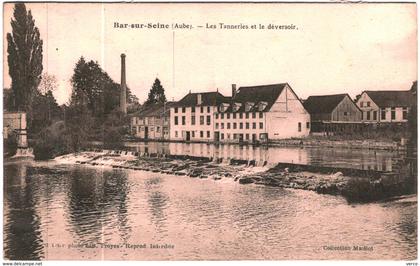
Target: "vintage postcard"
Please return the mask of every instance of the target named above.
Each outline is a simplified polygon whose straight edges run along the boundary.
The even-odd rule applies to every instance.
[[[9,2],[3,7],[3,262],[74,260],[88,261],[285,260],[391,260],[417,265],[417,7],[415,3],[96,3]]]

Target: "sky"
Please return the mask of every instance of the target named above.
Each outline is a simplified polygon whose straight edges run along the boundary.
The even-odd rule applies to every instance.
[[[71,92],[70,80],[76,63],[82,55],[87,60],[96,60],[115,82],[120,82],[120,53],[126,53],[127,84],[141,102],[145,101],[155,78],[160,79],[169,100],[179,100],[189,92],[218,91],[227,96],[231,96],[231,84],[242,86],[288,83],[300,98],[304,99],[311,95],[349,93],[352,98],[364,90],[407,90],[417,78],[417,21],[415,4],[325,4],[226,4],[188,4],[90,3],[31,3],[25,5],[31,10],[42,39],[44,54],[43,61],[44,71],[57,77],[59,85],[54,94],[60,104],[67,101]],[[6,33],[11,32],[10,20],[13,14],[13,4],[4,4],[3,86],[9,89],[11,81],[8,74]],[[169,24],[169,29],[135,29],[114,27],[115,22],[122,24]],[[219,23],[238,25],[256,25],[258,29],[220,29]],[[268,24],[279,25],[296,25],[293,30],[267,29]],[[172,29],[172,23],[192,25],[192,29]],[[205,24],[216,25],[216,29],[207,29]],[[266,25],[265,29],[259,29],[259,24]]]

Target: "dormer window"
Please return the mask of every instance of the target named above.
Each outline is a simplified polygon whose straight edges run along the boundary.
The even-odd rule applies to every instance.
[[[245,112],[249,112],[254,105],[254,103],[252,102],[246,102],[245,105]]]
[[[241,103],[234,103],[233,106],[233,111],[235,112],[239,110],[242,105]]]
[[[223,103],[219,106],[219,110],[220,112],[224,112],[228,109],[229,105],[228,103]]]
[[[264,111],[268,104],[267,102],[260,102],[258,105],[258,111]]]

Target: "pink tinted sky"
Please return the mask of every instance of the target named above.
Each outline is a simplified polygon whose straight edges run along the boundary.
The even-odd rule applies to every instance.
[[[301,99],[311,95],[330,94],[348,92],[352,97],[364,90],[402,90],[409,89],[413,81],[417,79],[417,23],[415,4],[199,4],[167,4],[31,3],[26,6],[31,9],[44,42],[44,71],[56,76],[59,81],[59,88],[54,93],[60,103],[66,102],[71,91],[70,79],[75,65],[80,56],[97,61],[116,82],[120,82],[120,53],[127,54],[127,84],[143,103],[147,96],[148,92],[156,76],[161,80],[168,98],[178,100],[190,91],[209,91],[218,89],[227,96],[231,93],[231,84],[235,82],[239,86],[268,84],[288,82]],[[197,28],[190,30],[154,29],[113,29],[114,22],[125,23],[183,23],[197,25],[224,23],[229,24],[295,24],[300,28],[294,31],[258,30],[211,30]],[[10,21],[13,11],[13,4],[4,4],[4,87],[10,87],[10,78],[8,74],[6,33],[11,31]],[[175,32],[175,47],[173,55],[173,32]],[[175,69],[173,73],[173,57]]]

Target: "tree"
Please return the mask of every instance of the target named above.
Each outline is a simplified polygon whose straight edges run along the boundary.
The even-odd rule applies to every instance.
[[[56,77],[47,73],[43,73],[41,76],[40,85],[39,83],[38,90],[41,94],[46,95],[49,91],[53,92],[57,89],[58,85],[58,83]]]
[[[14,9],[14,19],[11,20],[12,32],[7,34],[8,48],[7,46],[8,58],[9,74],[12,80],[11,88],[13,93],[14,103],[14,109],[19,110],[26,111],[29,124],[32,120],[32,101],[40,81],[40,77],[43,69],[42,62],[42,42],[38,28],[36,26],[30,10],[27,12],[25,4],[21,3],[16,3]]]
[[[164,89],[161,84],[160,80],[157,77],[148,95],[148,99],[146,100],[145,105],[147,105],[159,103],[164,103],[167,101],[166,98]]]

